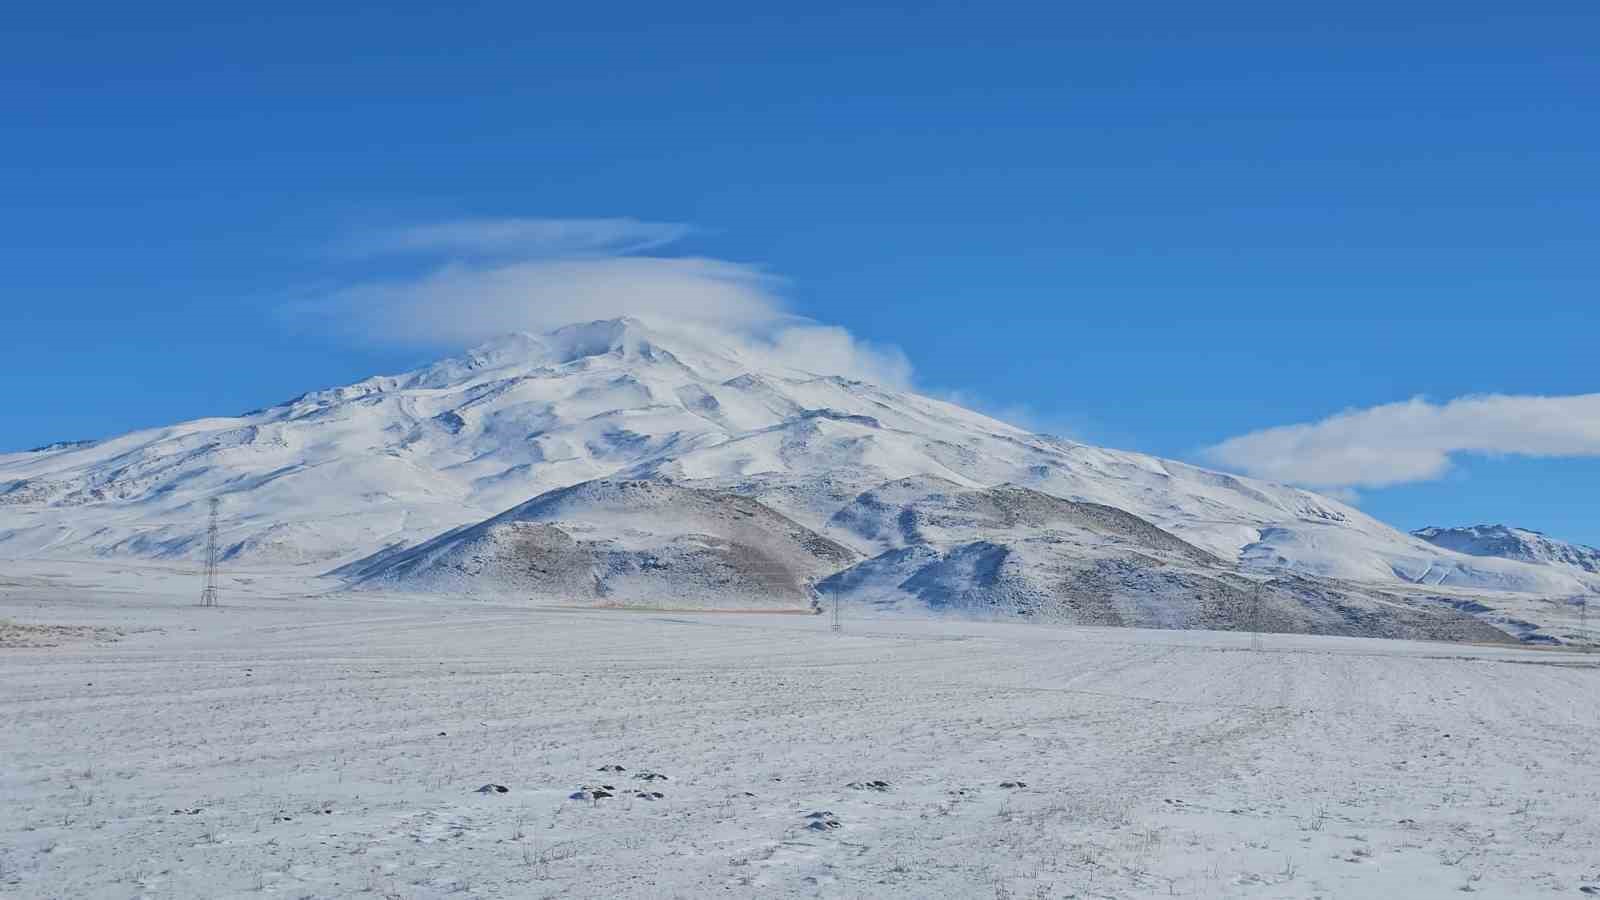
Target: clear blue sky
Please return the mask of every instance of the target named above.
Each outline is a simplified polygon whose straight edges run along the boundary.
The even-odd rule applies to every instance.
[[[1595,302],[1600,284],[1600,7],[1592,3],[906,4],[902,7],[734,4],[32,4],[9,12],[0,47],[7,126],[0,147],[1,450],[255,408],[311,389],[410,367],[436,354],[416,347],[358,345],[293,327],[280,313],[285,295],[330,277],[327,245],[352,229],[468,218],[629,216],[698,226],[681,251],[764,265],[783,276],[795,310],[907,351],[921,385],[967,391],[1084,439],[1190,459],[1227,437],[1422,395],[1439,402],[1474,393],[1574,395],[1600,390]],[[1600,458],[1465,457],[1439,479],[1361,492],[1362,507],[1402,527],[1503,520],[1600,545]]]

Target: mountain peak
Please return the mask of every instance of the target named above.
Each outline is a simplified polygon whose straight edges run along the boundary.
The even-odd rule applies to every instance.
[[[653,336],[642,321],[629,316],[564,325],[543,333],[520,331],[499,335],[473,347],[464,354],[464,358],[488,361],[513,359],[537,363],[568,362],[579,358],[627,351],[650,343]]]
[[[413,374],[405,383],[415,387],[439,387],[482,379],[485,375],[571,366],[664,364],[681,369],[699,369],[714,372],[736,370],[736,364],[690,337],[630,316],[565,325],[543,333],[514,332],[495,337],[457,356],[441,360]]]
[[[559,361],[564,363],[591,356],[618,355],[624,358],[648,357],[657,347],[660,338],[640,320],[629,316],[567,325],[548,332],[547,338],[553,352],[560,357]]]

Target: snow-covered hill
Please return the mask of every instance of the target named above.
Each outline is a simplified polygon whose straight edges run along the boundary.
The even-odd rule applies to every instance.
[[[1543,565],[1558,566],[1593,574],[1600,574],[1600,549],[1550,538],[1540,532],[1497,524],[1454,528],[1427,527],[1411,533],[1437,546],[1473,556],[1502,558]]]
[[[1303,490],[1242,478],[1166,460],[1033,434],[947,402],[881,386],[782,367],[744,341],[724,344],[630,318],[573,325],[541,335],[516,334],[415,371],[307,394],[286,403],[234,417],[204,419],[98,441],[0,456],[0,557],[135,556],[195,560],[203,546],[206,500],[221,497],[226,559],[237,565],[298,565],[324,572],[384,550],[396,555],[459,527],[480,523],[552,490],[598,479],[653,480],[742,495],[868,558],[895,549],[840,511],[901,478],[933,479],[970,492],[1006,485],[1064,500],[1113,507],[1224,563],[1363,584],[1509,590],[1564,596],[1591,591],[1600,580],[1588,572],[1457,553],[1398,531],[1340,502]]]
[[[602,605],[726,608],[773,607],[806,610],[813,606],[813,584],[856,560],[857,554],[749,498],[658,481],[599,481],[556,489],[476,525],[456,529],[413,548],[380,552],[340,571],[365,588],[462,592],[491,591],[530,595],[559,602],[591,602]]]
[[[834,515],[829,524],[882,552],[821,582],[819,591],[852,604],[921,613],[931,610],[1064,623],[1190,629],[1195,628],[1492,641],[1505,638],[1503,632],[1431,597],[1397,595],[1345,583],[1278,573],[1265,579],[1114,506],[1066,500],[1012,484],[974,490],[930,475],[892,481],[857,497]]]

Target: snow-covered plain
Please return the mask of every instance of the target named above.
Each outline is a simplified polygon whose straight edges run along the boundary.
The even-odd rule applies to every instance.
[[[24,897],[1068,897],[1334,897],[1573,896],[1600,885],[1598,657],[1564,651],[1268,634],[1257,652],[1246,633],[1048,627],[934,618],[851,619],[834,635],[827,616],[523,608],[439,597],[428,603],[380,594],[325,594],[328,583],[267,572],[229,574],[220,609],[197,609],[192,571],[106,563],[7,563],[0,575],[0,742],[0,895]],[[611,799],[572,799],[586,785],[613,785]]]

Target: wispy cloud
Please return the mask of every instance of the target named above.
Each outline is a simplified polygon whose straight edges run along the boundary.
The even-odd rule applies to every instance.
[[[897,346],[863,341],[844,328],[791,318],[779,321],[755,338],[777,364],[804,371],[842,375],[893,388],[911,387],[913,367],[905,353]]]
[[[790,313],[780,293],[783,281],[758,266],[710,258],[652,253],[694,232],[692,226],[625,219],[518,219],[466,220],[426,224],[349,237],[335,247],[344,257],[371,261],[398,256],[427,263],[420,273],[361,278],[295,303],[289,313],[298,321],[364,341],[456,348],[515,331],[539,332],[575,322],[633,315],[665,327],[715,333],[719,340],[740,342],[779,365],[822,374],[838,374],[898,387],[911,383],[911,365],[899,348],[864,342],[842,328],[817,323]]]
[[[677,242],[695,231],[687,224],[644,221],[632,218],[590,218],[568,219],[530,218],[497,218],[493,219],[466,219],[414,225],[351,234],[336,243],[333,249],[346,257],[365,258],[399,254],[441,254],[459,258],[519,257],[523,258],[634,254]]]
[[[1231,438],[1203,451],[1211,462],[1264,478],[1319,487],[1378,487],[1437,479],[1450,470],[1454,454],[1554,457],[1600,456],[1600,394],[1564,396],[1468,395],[1439,405],[1420,398],[1364,409],[1347,411],[1315,423],[1275,427]]]

